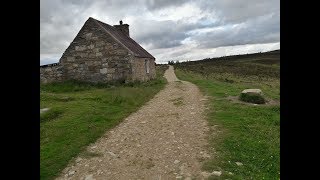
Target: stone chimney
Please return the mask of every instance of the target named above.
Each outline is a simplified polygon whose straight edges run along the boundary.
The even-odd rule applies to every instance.
[[[122,20],[120,20],[119,23],[121,25],[114,25],[115,28],[123,32],[128,36],[129,36],[129,25],[127,24],[123,24]]]

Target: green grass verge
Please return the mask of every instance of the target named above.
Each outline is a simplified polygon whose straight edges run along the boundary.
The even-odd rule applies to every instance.
[[[215,64],[206,65],[202,62],[193,62],[189,67],[189,63],[175,65],[175,73],[179,79],[189,81],[195,84],[207,95],[211,97],[208,103],[209,108],[207,118],[212,130],[209,135],[209,145],[214,157],[204,163],[203,169],[210,172],[214,170],[220,170],[223,172],[221,177],[210,177],[213,179],[280,179],[280,105],[261,105],[255,106],[233,102],[228,99],[229,96],[239,96],[242,90],[252,88],[260,88],[268,99],[279,100],[280,96],[280,89],[279,78],[273,76],[279,72],[266,73],[270,71],[279,71],[279,69],[272,70],[268,67],[269,70],[264,70],[265,74],[259,74],[260,78],[253,76],[259,72],[248,70],[227,71],[231,68],[234,69],[234,66],[229,68],[230,62],[225,64],[220,63],[219,65],[226,70],[225,72],[205,71],[207,69],[216,69]],[[205,67],[204,71],[199,72],[199,65]],[[243,73],[250,71],[252,75],[249,76]],[[243,166],[238,166],[235,162],[241,162]],[[242,68],[251,68],[251,66],[247,66],[241,65]]]
[[[70,81],[62,83],[45,84],[41,84],[40,95],[40,108],[50,108],[50,110],[40,115],[40,179],[54,179],[73,157],[76,157],[79,153],[86,154],[85,147],[100,137],[109,129],[113,128],[125,118],[153,97],[157,92],[163,88],[166,82],[162,76],[165,68],[163,66],[162,69],[157,68],[158,72],[157,79],[144,83],[134,83],[123,85],[92,84],[80,82]]]

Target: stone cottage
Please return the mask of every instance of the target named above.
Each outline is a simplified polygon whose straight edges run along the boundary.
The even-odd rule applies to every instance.
[[[70,79],[91,82],[102,82],[117,81],[128,82],[137,80],[140,81],[146,81],[155,78],[155,58],[129,36],[129,24],[124,24],[120,20],[120,24],[112,26],[90,17],[85,23],[77,35],[63,54],[58,63],[48,65],[40,66],[40,80],[44,83],[56,81],[71,80]]]

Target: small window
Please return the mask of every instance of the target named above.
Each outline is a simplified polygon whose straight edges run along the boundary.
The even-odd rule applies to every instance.
[[[145,60],[145,65],[146,73],[149,74],[149,67],[150,63],[149,60]]]

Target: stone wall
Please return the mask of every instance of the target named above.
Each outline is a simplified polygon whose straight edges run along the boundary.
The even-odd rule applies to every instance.
[[[61,81],[64,79],[63,76],[63,68],[60,64],[56,63],[57,64],[52,64],[48,65],[40,66],[40,81],[43,83],[48,83],[52,82]]]
[[[74,79],[83,81],[96,82],[104,82],[116,80],[124,80],[131,76],[131,64],[133,57],[127,49],[122,46],[112,37],[101,28],[98,27],[99,25],[93,21],[88,20],[81,29],[76,37],[70,45],[66,50],[62,56],[60,60],[61,64],[64,68],[65,77],[68,79]]]
[[[155,62],[155,60],[151,58],[143,58],[135,57],[133,61],[132,62],[132,80],[139,80],[146,81],[152,79],[156,77]],[[146,66],[145,62],[148,61],[149,61],[149,73],[146,72]]]
[[[156,77],[155,68],[155,58],[143,58],[135,57],[130,50],[129,50],[117,41],[96,22],[92,20],[88,19],[72,42],[63,54],[58,64],[50,66],[40,66],[40,72],[41,82],[45,83],[49,82],[65,80],[75,80],[91,82],[129,81],[135,80],[146,81]],[[146,67],[145,62],[149,60],[149,73],[146,72]]]

